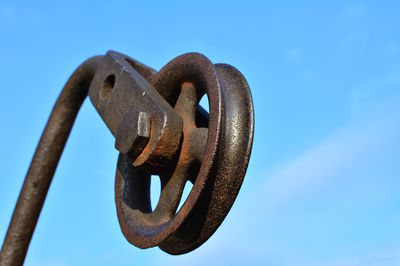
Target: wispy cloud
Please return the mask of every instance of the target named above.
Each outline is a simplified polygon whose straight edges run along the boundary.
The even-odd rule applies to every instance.
[[[66,266],[69,264],[63,259],[52,259],[48,260],[36,261],[29,262],[29,265],[34,266]]]
[[[395,69],[376,81],[367,80],[349,89],[350,91],[348,99],[352,117],[356,117],[365,116],[365,112],[369,109],[383,108],[387,108],[399,101],[399,95],[392,91],[397,91],[400,87],[400,69]],[[381,102],[386,100],[383,99],[390,99],[384,104]]]
[[[317,146],[299,156],[291,161],[277,167],[277,169],[268,171],[266,175],[271,176],[262,187],[262,191],[255,194],[264,193],[265,197],[273,199],[268,205],[282,204],[288,202],[301,195],[305,195],[322,186],[326,186],[333,182],[345,177],[344,173],[354,166],[367,162],[370,157],[382,151],[391,145],[392,142],[397,139],[400,131],[400,120],[397,115],[399,109],[396,105],[400,102],[398,98],[395,102],[391,99],[386,101],[377,108],[376,112],[372,112],[367,118],[361,118],[350,125],[337,131]]]
[[[301,54],[300,50],[297,48],[293,47],[285,51],[284,58],[284,62],[289,63],[294,63],[298,62],[301,58],[302,55]]]
[[[382,266],[392,266],[400,264],[400,248],[395,249],[379,250],[375,251],[371,251],[365,254],[361,254],[357,256],[353,256],[339,259],[331,261],[320,261],[316,263],[308,264],[306,265],[313,266],[322,266],[320,265],[329,266],[373,266],[377,265]]]
[[[171,257],[161,254],[156,259],[155,264],[171,265],[178,263],[187,263],[191,265],[217,264],[221,262],[233,265],[249,264],[254,265],[353,265],[381,265],[390,266],[399,265],[400,261],[398,249],[394,248],[381,249],[378,239],[375,244],[373,239],[361,250],[354,249],[354,256],[347,256],[342,247],[350,247],[355,240],[343,235],[354,229],[347,223],[356,223],[364,218],[350,213],[358,209],[367,214],[371,202],[378,201],[390,194],[383,191],[395,185],[386,180],[386,184],[379,188],[380,182],[385,184],[385,177],[375,175],[374,168],[387,167],[378,160],[397,147],[393,145],[400,134],[400,99],[398,95],[384,101],[375,109],[339,130],[315,147],[305,152],[292,160],[259,173],[265,177],[265,182],[254,187],[250,197],[240,198],[233,211],[219,231],[202,248],[182,257]],[[352,207],[349,212],[340,210],[347,205]],[[333,244],[335,252],[330,252]],[[321,209],[314,211],[316,206]],[[320,207],[322,201],[324,206]]]
[[[345,6],[342,11],[339,15],[340,19],[347,23],[357,23],[365,19],[368,13],[368,8],[365,4],[359,3],[350,3]]]
[[[39,11],[33,10],[28,11],[19,9],[11,5],[4,5],[0,7],[0,29],[8,29],[15,30],[16,27],[20,27],[22,25],[39,24],[43,22],[43,15],[38,12]]]
[[[17,22],[19,17],[17,12],[13,7],[9,6],[0,6],[0,21],[9,23],[13,23]]]

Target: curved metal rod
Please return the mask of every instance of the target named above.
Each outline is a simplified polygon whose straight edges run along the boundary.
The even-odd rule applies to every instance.
[[[22,265],[24,261],[28,248],[51,182],[58,163],[78,112],[83,102],[88,94],[89,87],[97,67],[100,64],[102,57],[98,56],[89,59],[79,66],[72,75],[64,87],[56,102],[40,140],[28,171],[13,214],[0,254],[0,265]]]

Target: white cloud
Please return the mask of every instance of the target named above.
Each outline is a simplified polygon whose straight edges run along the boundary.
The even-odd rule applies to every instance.
[[[26,263],[26,262],[24,263],[32,266],[67,266],[68,264],[67,262],[62,259],[49,259],[51,260],[34,261]]]
[[[292,47],[285,52],[284,57],[284,61],[288,63],[293,63],[298,62],[301,58],[301,53],[299,49]]]
[[[10,6],[0,6],[0,21],[4,23],[15,23],[17,22],[19,17],[18,14],[14,8]]]
[[[43,15],[40,13],[36,11],[32,10],[26,11],[18,9],[13,6],[7,5],[2,5],[4,6],[0,6],[0,28],[4,27],[4,29],[10,29],[15,30],[15,27],[19,27],[26,24],[40,24],[43,20]]]
[[[373,266],[377,265],[382,266],[391,266],[400,265],[400,248],[390,249],[374,251],[370,251],[365,254],[361,254],[357,256],[353,256],[339,259],[337,260],[320,262],[305,265],[312,266],[322,266],[320,265],[327,266]]]
[[[336,237],[337,232],[329,232],[329,228],[336,228],[335,223],[339,221],[346,227],[346,219],[340,217],[348,214],[340,213],[340,208],[333,208],[337,213],[323,212],[330,217],[318,217],[319,213],[307,212],[322,198],[327,198],[323,193],[331,193],[327,204],[333,205],[343,197],[329,191],[334,188],[351,186],[350,182],[357,182],[348,193],[357,198],[364,194],[366,199],[375,196],[367,194],[373,187],[363,188],[358,186],[364,182],[365,174],[380,166],[376,159],[383,156],[392,148],[392,144],[399,139],[400,133],[400,102],[399,97],[390,98],[364,117],[337,131],[313,149],[306,151],[295,159],[263,172],[265,182],[257,185],[248,198],[239,198],[228,218],[214,236],[204,246],[186,256],[172,257],[161,254],[155,258],[155,265],[170,265],[186,263],[192,265],[213,265],[222,263],[233,265],[249,264],[254,265],[350,265],[354,266],[376,265],[389,266],[400,265],[399,249],[382,249],[378,252],[374,251],[383,247],[378,243],[370,243],[374,248],[367,246],[352,257],[343,254],[343,247],[350,244],[341,241],[356,241],[342,237]],[[330,251],[330,243],[314,243],[322,239],[337,239],[338,250]],[[364,201],[353,203],[348,201],[347,204],[368,209]],[[299,213],[306,212],[305,217],[298,217],[294,205],[302,208]],[[374,176],[372,186],[379,184],[383,177]],[[321,231],[312,231],[314,224],[321,227]],[[300,232],[304,222],[304,232]],[[384,192],[377,197],[385,196]],[[326,222],[332,224],[317,224]],[[351,219],[363,219],[357,217]]]
[[[262,195],[268,205],[279,205],[285,202],[291,202],[298,196],[307,194],[318,189],[322,186],[326,186],[344,177],[343,172],[347,171],[355,165],[361,165],[368,161],[370,156],[382,151],[391,145],[392,142],[398,138],[400,131],[400,119],[398,115],[400,98],[399,97],[385,101],[383,104],[376,107],[376,111],[371,113],[367,118],[361,118],[353,124],[336,132],[316,147],[308,151],[291,161],[279,166],[275,171],[270,169],[265,176],[270,176],[260,190],[254,195]]]
[[[340,17],[344,22],[349,23],[354,23],[362,21],[366,17],[368,13],[368,9],[366,5],[359,3],[352,3],[345,6],[340,14]]]
[[[393,93],[393,91],[397,92],[400,87],[400,80],[399,69],[396,69],[389,73],[377,81],[372,81],[368,80],[365,82],[361,83],[350,89],[349,100],[349,104],[352,116],[358,117],[364,115],[366,110],[376,108],[386,108],[395,102],[396,104],[399,100],[400,94]],[[384,104],[378,102],[383,98],[389,98],[388,102]]]

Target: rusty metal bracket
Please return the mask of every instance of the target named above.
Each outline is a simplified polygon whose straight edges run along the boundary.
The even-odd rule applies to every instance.
[[[183,254],[197,248],[211,236],[223,221],[235,200],[241,186],[249,161],[254,131],[254,112],[250,90],[244,77],[234,67],[224,64],[214,64],[201,54],[192,53],[179,56],[170,62],[158,72],[127,56],[110,50],[105,56],[92,58],[82,64],[69,79],[56,102],[31,163],[0,253],[0,265],[22,265],[39,215],[56,167],[77,114],[84,99],[88,95],[99,114],[115,138],[115,148],[120,152],[115,181],[115,198],[118,217],[122,232],[128,241],[137,247],[144,248],[156,246],[171,254]],[[158,203],[150,203],[150,175],[158,175],[161,180],[161,194]],[[193,182],[193,187],[179,210],[178,207],[186,182]],[[209,99],[209,114],[198,103],[205,94]]]
[[[142,65],[131,58],[115,52],[111,51],[104,56],[103,60],[95,74],[89,90],[89,95],[92,102],[98,112],[116,139],[116,149],[125,154],[128,154],[135,166],[139,166],[146,165],[151,168],[157,166],[162,166],[171,162],[175,153],[178,148],[182,131],[182,119],[173,109],[169,104],[139,72],[134,67]]]

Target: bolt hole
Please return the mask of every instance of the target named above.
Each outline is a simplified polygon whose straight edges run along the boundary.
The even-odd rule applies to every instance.
[[[102,89],[101,91],[101,95],[102,99],[105,99],[109,97],[115,85],[115,82],[116,78],[114,74],[111,74],[107,76],[103,83]]]
[[[157,175],[151,175],[150,192],[150,197],[151,201],[152,211],[154,211],[159,201],[161,193],[161,184],[160,177]]]

